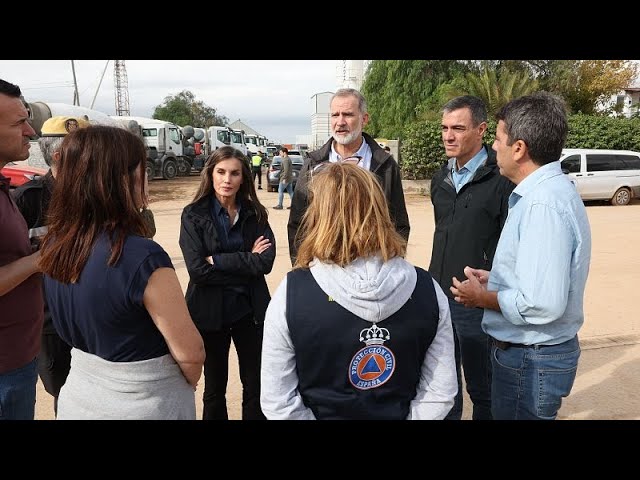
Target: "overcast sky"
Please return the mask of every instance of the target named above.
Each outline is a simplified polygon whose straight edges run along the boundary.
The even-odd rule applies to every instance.
[[[336,90],[337,61],[333,60],[145,60],[126,60],[131,116],[151,117],[155,107],[162,104],[166,96],[189,90],[194,94],[197,101],[202,101],[233,122],[238,119],[272,140],[283,143],[294,143],[297,135],[311,135],[311,97],[317,93]],[[0,78],[18,85],[28,103],[36,101],[73,104],[73,76],[71,60],[0,60]],[[75,60],[74,64],[81,106],[89,108],[98,91],[93,108],[110,115],[115,115],[114,65],[110,60],[99,89],[101,79],[107,60]]]

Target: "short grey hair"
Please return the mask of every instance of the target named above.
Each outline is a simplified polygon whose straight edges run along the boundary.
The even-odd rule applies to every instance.
[[[480,98],[470,95],[462,96],[456,97],[449,101],[443,106],[442,111],[443,113],[447,113],[464,108],[468,108],[470,110],[474,128],[482,123],[487,121],[487,112],[485,104]]]
[[[47,165],[52,166],[53,156],[54,153],[60,150],[63,141],[65,137],[63,135],[58,137],[40,137],[38,141],[42,154]]]
[[[527,146],[530,156],[534,163],[541,166],[559,160],[568,132],[568,125],[566,105],[562,98],[548,92],[540,91],[535,93],[517,98],[504,105],[496,115],[496,121],[503,121],[507,137],[507,145],[511,145],[521,139]]]
[[[330,100],[330,105],[333,101],[335,97],[345,97],[352,96],[357,98],[359,111],[363,114],[368,112],[367,107],[368,109],[367,103],[365,98],[358,90],[351,88],[340,88],[333,94]]]

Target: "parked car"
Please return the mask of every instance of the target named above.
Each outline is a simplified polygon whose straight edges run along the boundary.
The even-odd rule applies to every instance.
[[[42,176],[46,174],[48,170],[41,168],[31,166],[25,163],[21,163],[9,162],[0,172],[6,177],[10,178],[10,188],[15,188],[24,184],[38,176]]]
[[[280,173],[282,161],[282,156],[274,156],[270,164],[267,174],[267,191],[272,192],[277,192],[280,179]],[[296,151],[290,151],[289,156],[292,162],[293,186],[294,190],[298,176],[304,162],[303,157]],[[297,152],[296,154],[292,154],[292,152]]]
[[[266,146],[266,151],[268,162],[271,162],[274,156],[277,156],[279,152],[279,146]]]
[[[609,201],[613,205],[628,205],[633,197],[640,197],[640,152],[625,150],[591,149],[564,149],[560,158],[562,171],[570,177],[583,200],[602,200]]]

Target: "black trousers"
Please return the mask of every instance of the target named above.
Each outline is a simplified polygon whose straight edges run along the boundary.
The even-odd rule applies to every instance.
[[[258,179],[258,185],[261,186],[262,180],[262,167],[256,168],[257,167],[252,167],[253,180],[255,183],[256,175]]]
[[[260,375],[263,326],[254,324],[253,316],[249,315],[223,330],[214,332],[200,332],[203,338],[206,354],[204,369],[205,384],[203,398],[203,420],[228,420],[226,397],[228,378],[230,342],[232,338],[238,356],[239,372],[242,388],[242,420],[266,420],[260,406]]]
[[[42,335],[41,351],[38,357],[38,373],[45,389],[48,393],[54,397],[54,411],[57,415],[57,403],[60,390],[65,383],[70,370],[71,354],[71,347],[65,342],[55,333],[46,333]]]

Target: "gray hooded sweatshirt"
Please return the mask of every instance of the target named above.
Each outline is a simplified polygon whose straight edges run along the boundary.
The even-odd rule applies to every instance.
[[[333,264],[325,264],[315,260],[311,263],[310,270],[319,287],[336,302],[357,316],[374,323],[384,320],[399,310],[413,293],[417,280],[416,268],[402,258],[397,257],[385,262],[379,257],[360,258],[343,268]],[[286,289],[287,276],[277,288],[266,311],[262,352],[261,383],[261,405],[263,412],[268,419],[315,419],[313,412],[305,406],[299,392],[294,350],[286,319]],[[453,336],[448,300],[441,288],[434,280],[440,318],[436,335],[425,355],[416,396],[412,401],[407,419],[443,419],[452,407],[457,390]]]

